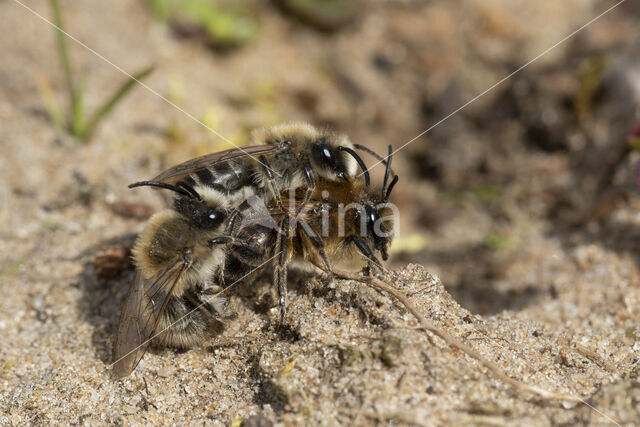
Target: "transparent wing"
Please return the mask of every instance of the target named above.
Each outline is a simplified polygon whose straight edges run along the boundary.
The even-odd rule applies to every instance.
[[[146,281],[137,270],[134,281],[125,300],[121,314],[114,349],[114,373],[118,378],[126,376],[133,371],[144,355],[152,338],[163,331],[156,330],[159,320],[165,310],[177,284],[190,266],[189,262],[179,259],[174,264],[158,273]]]
[[[187,176],[220,163],[236,160],[249,157],[257,158],[262,155],[266,155],[284,150],[287,146],[281,145],[260,145],[235,148],[205,155],[194,159],[189,160],[173,167],[163,172],[154,178],[153,181],[157,181],[172,184],[181,180]]]

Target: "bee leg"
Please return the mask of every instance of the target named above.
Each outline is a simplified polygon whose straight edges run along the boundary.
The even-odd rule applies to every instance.
[[[224,289],[225,287],[226,289],[226,282],[224,276],[224,263],[221,269],[220,267],[218,270],[218,275],[217,281],[218,279],[218,285]]]
[[[305,163],[303,167],[304,175],[305,179],[307,183],[307,189],[304,197],[296,212],[296,219],[304,207],[308,204],[311,198],[313,192],[315,188],[315,183],[312,171],[309,163]]]
[[[370,268],[372,264],[381,269],[384,270],[380,262],[375,256],[372,251],[369,247],[363,240],[356,236],[351,236],[347,238],[347,242],[354,243],[358,249],[364,256],[368,261]]]
[[[191,306],[196,307],[191,310],[198,310],[203,314],[209,316],[213,314],[213,313],[210,307],[207,307],[207,302],[202,300],[199,296],[194,293],[188,292],[184,294],[184,300],[189,302]]]
[[[325,283],[325,287],[329,285],[333,282],[333,274],[331,265],[325,251],[323,242],[318,235],[306,222],[302,221],[298,221],[298,223],[301,227],[301,229],[304,233],[309,239],[316,249],[322,259],[325,266],[325,269],[327,276]]]
[[[228,243],[236,244],[238,243],[236,239],[234,237],[230,236],[219,236],[208,240],[208,246],[211,248],[215,245],[230,244]]]
[[[237,239],[231,236],[221,236],[208,240],[208,248],[213,248],[214,245],[233,244],[238,244]],[[217,279],[218,285],[224,288],[226,287],[225,283],[224,274],[225,269],[224,266],[224,260],[223,265],[217,269]]]
[[[209,248],[211,248],[215,245],[234,244],[238,243],[237,239],[231,235],[234,228],[237,220],[241,210],[235,209],[230,216],[227,221],[224,232],[224,235],[209,240],[208,243]],[[224,288],[226,287],[225,283],[224,274],[225,269],[223,265],[218,271],[217,277],[218,285]]]
[[[274,177],[273,178],[272,170],[268,162],[264,156],[260,156],[259,159],[264,168],[266,174],[272,191],[274,195],[278,205],[282,212],[286,212],[280,196],[280,191],[278,187],[277,183]]]
[[[229,299],[219,295],[224,291],[224,287],[218,286],[213,286],[215,287],[208,288],[198,293],[197,297],[199,304],[203,306],[208,314],[213,317],[224,319],[232,317],[232,313],[229,312],[228,307]]]
[[[224,234],[226,236],[230,236],[235,228],[235,224],[237,220],[240,213],[240,208],[234,210],[227,221],[227,223],[225,227]],[[243,207],[246,202],[246,201],[240,206]]]
[[[237,220],[240,213],[240,209],[235,209],[230,216],[227,221],[223,235],[218,237],[213,238],[208,241],[208,245],[211,249],[214,245],[233,244],[237,244],[239,243],[236,238],[232,236],[233,229],[235,228],[235,224]]]
[[[277,238],[276,245],[276,250],[280,250],[278,260],[274,268],[273,277],[273,284],[277,287],[279,295],[279,301],[281,312],[281,323],[284,323],[286,312],[287,280],[287,272],[288,256],[290,239],[289,234],[284,234],[284,230],[289,231],[289,217],[285,217],[280,224],[280,231]]]

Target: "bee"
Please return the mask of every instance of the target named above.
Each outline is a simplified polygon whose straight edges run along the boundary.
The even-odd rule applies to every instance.
[[[216,297],[206,298],[216,293],[209,278],[214,276],[225,255],[222,247],[210,244],[210,240],[222,234],[229,209],[227,201],[216,193],[203,188],[197,190],[192,188],[190,192],[179,192],[174,202],[174,208],[161,211],[152,216],[138,239],[132,251],[137,268],[134,280],[123,305],[114,348],[115,372],[118,377],[124,376],[133,370],[142,357],[149,341],[153,339],[153,344],[177,347],[189,347],[200,341],[217,316],[225,312],[226,300]],[[159,331],[164,332],[153,338]]]
[[[261,273],[269,266],[273,266],[273,282],[280,295],[281,321],[284,321],[287,283],[287,268],[290,260],[306,261],[330,273],[331,262],[359,253],[374,267],[382,268],[375,252],[385,260],[392,237],[394,215],[386,203],[398,179],[396,175],[379,193],[371,189],[361,180],[353,180],[348,191],[336,183],[321,182],[322,191],[315,191],[309,201],[296,200],[296,215],[282,211],[274,201],[258,214],[247,207],[248,202],[233,211],[224,202],[215,198],[179,195],[175,200],[174,207],[155,214],[139,238],[133,250],[138,270],[123,307],[116,338],[114,371],[117,377],[123,377],[133,371],[145,353],[150,341],[155,345],[188,348],[202,342],[217,319],[226,315],[227,299],[219,295],[230,284],[242,283]]]
[[[292,259],[311,263],[327,273],[327,283],[332,281],[332,263],[352,257],[357,251],[367,262],[369,268],[383,269],[382,265],[375,254],[379,253],[383,260],[388,260],[388,249],[394,234],[394,219],[398,214],[388,202],[391,192],[398,181],[398,176],[393,173],[391,168],[392,150],[389,145],[389,154],[385,162],[386,168],[383,185],[380,191],[371,188],[369,181],[354,178],[347,180],[346,184],[321,178],[310,197],[301,195],[308,190],[304,188],[296,188],[296,196],[290,199],[293,205],[283,211],[276,202],[271,202],[269,219],[277,223],[279,227],[266,227],[266,231],[275,235],[270,240],[276,242],[273,251],[264,254],[274,260],[273,284],[278,290],[280,297],[281,323],[286,315],[287,266]],[[241,246],[243,239],[234,241]]]
[[[279,190],[306,186],[307,190],[305,197],[309,198],[318,179],[334,182],[346,182],[355,177],[358,172],[358,165],[362,169],[366,183],[370,180],[365,164],[354,149],[361,149],[376,155],[365,147],[352,143],[346,136],[320,129],[305,123],[293,122],[254,131],[251,139],[253,145],[214,153],[190,160],[166,170],[151,180],[134,183],[129,187],[148,186],[181,188],[185,190],[198,186],[205,186],[216,192],[233,204],[238,204],[255,195],[266,200],[275,198],[282,208]]]
[[[162,173],[152,181],[137,182],[129,187],[148,185],[168,189],[176,192],[173,208],[162,211],[151,218],[133,249],[137,269],[135,278],[123,306],[114,349],[116,375],[120,377],[129,374],[142,358],[149,344],[182,348],[191,347],[206,338],[212,325],[226,315],[227,299],[218,295],[228,286],[247,280],[272,265],[274,272],[273,281],[280,295],[281,321],[285,319],[287,266],[291,259],[303,259],[323,267],[331,281],[331,259],[336,259],[356,249],[375,265],[381,265],[373,252],[378,251],[386,261],[389,241],[389,222],[378,224],[390,215],[385,205],[398,178],[391,169],[391,146],[386,160],[361,146],[388,166],[380,196],[370,189],[369,175],[364,163],[343,138],[328,139],[311,126],[297,124],[276,127],[264,132],[263,139],[272,143],[245,151],[231,150],[190,161]],[[346,237],[338,222],[341,207],[355,203],[363,209],[345,214]],[[263,196],[268,208],[259,215],[250,211],[250,200],[259,198]],[[301,183],[301,172],[307,184],[296,187],[292,204],[287,210],[282,202],[286,192]],[[346,161],[356,161],[363,171],[364,179],[357,176],[355,165],[348,166]],[[260,154],[258,164],[247,153]],[[276,179],[270,172],[279,170],[280,177]],[[322,149],[324,157],[317,155],[318,147]],[[277,166],[272,170],[267,163]],[[360,222],[360,233],[355,229]]]
[[[137,241],[132,251],[137,268],[133,282],[123,304],[114,347],[114,372],[117,377],[123,377],[133,371],[144,355],[149,345],[189,348],[203,341],[219,320],[228,317],[228,299],[220,295],[226,283],[234,284],[261,272],[260,268],[268,262],[267,254],[276,241],[273,234],[264,232],[262,224],[253,224],[237,232],[236,243],[232,246],[227,245],[241,211],[231,206],[228,201],[210,188],[201,186],[187,188],[166,186],[177,193],[172,209],[165,209],[152,216]]]

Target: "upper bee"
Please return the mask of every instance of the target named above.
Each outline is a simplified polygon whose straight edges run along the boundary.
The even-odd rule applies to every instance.
[[[283,143],[292,154],[290,167],[302,166],[308,164],[316,178],[319,177],[330,180],[344,179],[356,176],[358,165],[357,154],[355,158],[349,153],[354,153],[354,146],[346,136],[318,129],[306,123],[296,122],[278,125],[268,128],[254,131],[252,141],[257,144],[262,144],[278,146]],[[294,170],[290,171],[285,167],[283,172],[295,174]],[[275,171],[280,173],[279,167],[275,166]]]
[[[313,188],[317,180],[342,181],[355,178],[358,173],[358,165],[362,169],[366,183],[369,184],[369,176],[364,163],[353,148],[357,148],[346,136],[319,129],[304,123],[289,123],[254,131],[251,141],[254,145],[232,149],[207,155],[182,163],[163,172],[152,180],[133,185],[153,185],[166,188],[180,188],[187,192],[196,187],[200,188],[205,187],[223,197],[232,205],[256,195],[268,200],[278,196],[276,189],[283,190],[305,186]]]

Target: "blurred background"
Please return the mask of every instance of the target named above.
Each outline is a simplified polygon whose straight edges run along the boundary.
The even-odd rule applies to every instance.
[[[627,1],[451,116],[453,112],[615,4],[607,0],[526,1],[522,0],[394,0],[382,1],[312,0],[244,1],[166,0],[57,2],[0,0],[0,127],[2,195],[2,276],[10,277],[27,272],[35,276],[74,270],[73,259],[104,241],[141,230],[143,220],[163,204],[156,192],[127,190],[127,183],[152,177],[165,168],[192,157],[232,147],[208,127],[238,145],[247,143],[251,129],[299,119],[347,133],[353,141],[383,153],[389,143],[397,149],[424,131],[430,130],[397,153],[393,164],[401,179],[392,200],[401,211],[400,235],[393,245],[391,265],[418,263],[440,276],[455,299],[475,313],[495,313],[536,303],[541,298],[555,295],[554,281],[566,264],[566,250],[579,244],[592,244],[623,257],[637,259],[640,239],[635,150],[640,147],[640,2]],[[58,34],[43,18],[56,23],[97,54]],[[122,69],[147,85],[128,84]],[[384,168],[377,166],[374,179],[379,180]]]
[[[267,425],[271,418],[292,426],[307,423],[360,425],[601,424],[613,420],[630,425],[638,419],[640,364],[640,196],[640,2],[636,0],[353,0],[0,0],[0,337],[0,424],[55,423],[174,423],[188,419],[214,425]],[[129,248],[149,217],[165,205],[161,192],[126,187],[187,159],[247,143],[251,130],[297,119],[329,127],[378,152],[402,147],[392,162],[401,179],[390,200],[401,210],[400,235],[395,239],[389,263],[392,269],[415,263],[440,276],[448,294],[438,283],[396,283],[431,321],[499,365],[511,377],[542,388],[586,398],[590,407],[543,401],[512,390],[472,360],[413,328],[410,314],[371,289],[342,281],[333,289],[290,273],[289,318],[281,325],[267,279],[236,288],[242,298],[231,297],[239,318],[225,323],[225,331],[192,351],[151,350],[134,375],[122,383],[110,379],[111,350],[123,301],[133,279]],[[405,277],[424,277],[415,265],[404,270]],[[372,168],[374,182],[380,183],[383,167]]]

